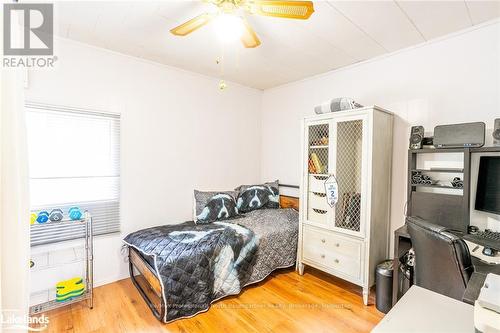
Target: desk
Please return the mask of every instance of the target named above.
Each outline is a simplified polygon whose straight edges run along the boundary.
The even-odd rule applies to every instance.
[[[474,326],[474,308],[470,305],[414,285],[406,292],[398,302],[372,331],[373,333],[402,332],[449,332],[458,333],[463,332],[472,333],[475,331]]]
[[[489,265],[490,266],[499,265],[500,263],[500,255],[496,255],[492,257],[482,254],[482,252],[484,248],[484,246],[474,243],[465,239],[464,240],[466,244],[473,259],[474,258],[478,258],[480,263],[481,261],[485,267]]]
[[[412,247],[410,236],[407,230],[406,224],[401,227],[395,230],[394,235],[394,251],[393,268],[394,266],[393,275],[393,306],[402,295],[400,295],[398,290],[399,278],[400,271],[399,268],[399,258],[405,253]]]
[[[471,278],[470,282],[474,282],[466,289],[463,300],[468,303],[473,304],[479,293],[487,273],[491,273],[500,274],[500,264],[493,264],[484,262],[472,254],[471,259],[475,272]],[[395,238],[394,247],[393,296],[393,306],[397,301],[402,296],[398,294],[398,281],[400,272],[399,269],[399,257],[401,256],[412,247],[409,233],[408,233],[406,224],[394,231]],[[474,247],[474,245],[471,250],[471,243],[469,241],[465,241],[469,248],[471,253]]]

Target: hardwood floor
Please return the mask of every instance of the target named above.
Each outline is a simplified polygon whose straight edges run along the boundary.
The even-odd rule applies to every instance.
[[[361,288],[313,269],[307,267],[305,274],[301,276],[291,269],[279,270],[260,283],[246,287],[240,295],[226,298],[214,303],[208,311],[187,319],[181,319],[168,324],[161,323],[154,317],[142,298],[129,279],[121,280],[95,289],[94,309],[90,310],[83,304],[76,304],[46,313],[50,321],[47,332],[205,332],[369,332],[384,315],[373,306],[374,299],[371,295],[369,307],[362,304]]]

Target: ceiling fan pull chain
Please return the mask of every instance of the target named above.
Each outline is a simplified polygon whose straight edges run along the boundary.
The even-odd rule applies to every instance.
[[[221,79],[219,82],[219,89],[221,90],[225,90],[227,87],[227,85],[224,79],[224,63],[225,57],[224,59],[225,51],[225,46],[223,43],[221,46],[221,55],[217,61],[217,63],[220,67],[220,75]]]

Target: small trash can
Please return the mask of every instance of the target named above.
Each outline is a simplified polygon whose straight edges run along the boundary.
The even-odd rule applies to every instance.
[[[387,313],[392,307],[393,276],[393,260],[387,260],[377,265],[376,270],[376,308],[383,313]]]

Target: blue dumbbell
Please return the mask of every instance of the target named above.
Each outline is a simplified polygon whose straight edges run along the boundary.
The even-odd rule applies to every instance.
[[[63,211],[60,209],[54,209],[50,212],[49,216],[49,220],[52,222],[58,222],[62,220],[63,218]]]
[[[36,221],[41,224],[46,223],[49,219],[49,213],[46,211],[42,211],[38,213],[38,217],[37,217]]]
[[[80,220],[82,217],[82,212],[79,207],[71,207],[69,210],[69,216],[71,220]]]

